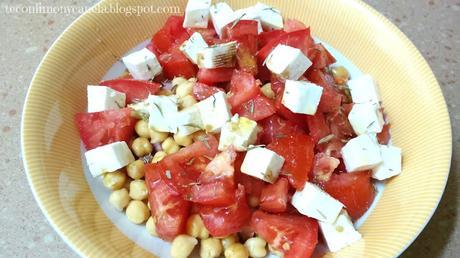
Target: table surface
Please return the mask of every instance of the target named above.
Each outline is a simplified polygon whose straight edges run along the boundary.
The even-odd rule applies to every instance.
[[[58,36],[80,14],[5,14],[4,5],[34,5],[34,1],[0,0],[0,27],[0,142],[3,155],[0,159],[0,237],[0,257],[77,257],[52,228],[41,212],[33,197],[25,178],[20,147],[20,124],[23,102],[32,76],[37,66],[47,50]],[[460,222],[458,218],[459,180],[457,173],[460,163],[460,71],[459,67],[460,57],[460,0],[412,0],[408,1],[388,0],[365,0],[371,5],[395,23],[413,42],[427,60],[439,81],[448,105],[453,131],[453,158],[450,176],[445,193],[437,210],[430,222],[417,239],[404,253],[402,257],[454,257],[460,253]],[[71,5],[82,6],[91,6],[96,0],[67,1],[63,0],[42,0],[40,5],[61,6]]]

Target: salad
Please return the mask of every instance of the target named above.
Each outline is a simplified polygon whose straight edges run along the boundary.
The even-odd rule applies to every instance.
[[[85,149],[85,157],[91,174],[112,191],[109,202],[135,224],[144,224],[151,235],[171,242],[171,257],[188,257],[198,245],[200,257],[265,257],[269,252],[284,257],[310,257],[323,242],[334,253],[360,240],[362,236],[352,224],[368,210],[375,197],[374,181],[387,179],[401,173],[401,149],[390,144],[390,125],[384,112],[376,81],[368,74],[351,78],[345,67],[335,64],[336,60],[323,45],[312,38],[309,27],[296,20],[283,18],[279,10],[261,3],[244,9],[234,10],[225,2],[212,4],[210,0],[189,0],[183,16],[170,16],[160,30],[155,33],[147,46],[121,58],[127,70],[120,77],[88,86],[88,112],[76,114],[75,120]]]

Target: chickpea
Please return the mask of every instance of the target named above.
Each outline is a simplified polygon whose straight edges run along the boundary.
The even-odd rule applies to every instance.
[[[226,249],[233,244],[238,242],[239,240],[237,235],[235,234],[227,236],[226,237],[221,239],[221,242],[224,248],[225,249]]]
[[[133,179],[139,179],[143,178],[145,173],[144,170],[144,164],[142,160],[136,160],[128,165],[126,169],[127,171],[128,176]]]
[[[130,186],[129,195],[132,199],[137,200],[143,200],[147,198],[148,192],[147,187],[144,180],[135,180],[130,183]]]
[[[165,152],[169,155],[170,154],[172,154],[176,152],[180,149],[180,147],[175,141],[173,138],[174,137],[168,137],[166,140],[165,139],[161,145],[161,146],[164,152]]]
[[[275,92],[272,90],[271,83],[268,83],[264,85],[261,88],[261,92],[267,97],[271,99],[275,99]]]
[[[141,137],[148,138],[150,138],[150,129],[147,121],[143,120],[139,120],[136,124],[135,126],[135,130],[137,134]]]
[[[341,66],[336,66],[331,69],[331,72],[333,76],[336,83],[339,84],[343,84],[347,82],[349,77],[349,73],[347,69],[345,67]]]
[[[192,94],[194,85],[195,83],[185,80],[185,81],[179,84],[177,84],[176,90],[176,94],[179,98],[183,98],[184,97]],[[174,82],[173,83],[174,85]]]
[[[126,209],[126,213],[128,220],[136,224],[140,224],[147,220],[150,215],[150,213],[147,206],[144,202],[137,200],[132,200],[128,205]]]
[[[192,252],[194,248],[198,243],[197,239],[187,235],[178,235],[173,241],[171,245],[171,257],[174,258],[187,258]]]
[[[235,243],[231,245],[225,250],[225,254],[224,252],[226,258],[247,258],[249,257],[249,253],[245,246],[239,243]]]
[[[120,211],[121,211],[129,204],[130,200],[130,198],[128,192],[125,188],[121,188],[123,189],[116,190],[112,192],[109,198],[109,203],[113,206]]]
[[[156,231],[156,222],[155,218],[151,217],[150,216],[146,223],[146,228],[148,233],[153,236],[158,236],[157,232]]]
[[[200,255],[201,258],[215,258],[220,257],[221,253],[222,255],[223,249],[220,240],[216,238],[209,238],[201,240]]]
[[[163,158],[167,156],[167,154],[163,151],[160,151],[156,152],[152,159],[151,163],[157,163],[163,159]]]
[[[133,141],[131,148],[136,156],[141,157],[148,154],[152,152],[153,148],[152,144],[149,142],[147,138],[139,137]]]
[[[124,186],[125,180],[126,182],[127,177],[124,171],[118,170],[117,171],[108,173],[105,173],[103,176],[103,184],[108,188],[112,190],[116,190],[120,189]]]
[[[246,240],[245,244],[244,244],[247,249],[249,253],[249,256],[255,258],[260,258],[265,257],[267,253],[266,246],[266,241],[259,237],[254,237],[247,240]]]
[[[205,226],[204,226],[203,222],[201,218],[198,214],[193,214],[188,218],[186,226],[187,232],[187,234],[196,238],[203,239],[205,239],[209,237],[209,233]]]
[[[170,133],[164,132],[159,132],[153,129],[150,129],[150,136],[151,142],[152,144],[159,143],[163,141],[168,138],[169,134]]]
[[[184,109],[192,106],[197,103],[197,102],[193,96],[191,95],[186,95],[188,96],[181,97],[179,100],[179,104],[181,109]]]
[[[193,139],[190,135],[186,135],[188,136],[174,134],[173,139],[174,137],[175,142],[181,146],[187,146],[192,144],[193,143]]]

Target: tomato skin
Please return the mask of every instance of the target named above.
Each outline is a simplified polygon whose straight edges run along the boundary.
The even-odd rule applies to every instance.
[[[377,137],[379,144],[385,145],[388,144],[388,143],[391,138],[390,132],[391,124],[387,123],[386,124],[385,123],[381,132],[377,134]]]
[[[284,22],[284,28],[283,28],[285,32],[292,32],[300,30],[303,30],[307,28],[307,26],[302,22],[298,20],[294,19],[286,19]]]
[[[154,94],[158,92],[161,86],[160,84],[154,82],[138,80],[130,79],[115,79],[113,80],[109,80],[100,82],[99,85],[109,87],[115,90],[126,94],[126,104],[132,103],[132,101],[137,99],[139,100],[147,98],[150,94]]]
[[[344,204],[351,218],[355,220],[362,216],[368,209],[374,200],[375,194],[375,190],[371,180],[371,175],[370,171],[364,171],[360,172],[332,174],[331,178],[326,182],[323,185],[324,190],[332,196]]]
[[[124,108],[117,110],[112,110],[90,113],[77,113],[75,116],[75,122],[86,150],[90,150],[104,145],[119,141],[129,142],[134,135],[134,127],[137,121],[135,118],[131,117],[131,108]]]
[[[288,199],[289,199],[288,193],[289,187],[289,183],[287,179],[281,176],[274,184],[267,184],[262,190],[260,198],[260,208],[265,211],[274,213],[278,213],[285,212],[287,208]]]
[[[197,76],[199,82],[210,85],[214,85],[214,84],[223,82],[227,82],[231,80],[234,69],[232,68],[217,68],[209,69],[201,68],[203,69],[199,69]]]
[[[236,23],[237,24],[230,23],[226,25],[223,29],[223,32],[222,37],[225,39],[230,39],[235,40],[241,37],[243,37],[247,35],[252,35],[257,36],[258,34],[258,22],[254,20],[241,20]]]
[[[258,39],[259,47],[260,48],[264,47],[267,43],[273,39],[279,38],[281,36],[285,34],[286,34],[286,32],[282,30],[273,30],[271,31],[263,32],[258,35]]]
[[[311,137],[302,133],[292,135],[288,135],[285,137],[278,138],[267,146],[267,148],[275,152],[285,158],[285,162],[281,170],[281,174],[287,177],[292,187],[296,189],[301,189],[308,180],[313,165],[314,151],[314,143]]]
[[[164,171],[164,167],[162,167],[162,163],[155,164],[147,164],[145,167],[145,179],[150,197],[148,199],[150,204],[152,216],[156,219],[156,230],[160,238],[169,241],[171,241],[178,235],[185,232],[185,225],[190,212],[190,202],[186,201],[176,192],[169,187],[166,183],[162,181],[160,175],[159,176],[160,171]]]
[[[318,224],[316,220],[304,216],[283,214],[269,214],[262,211],[257,211],[253,213],[251,220],[251,226],[256,233],[270,244],[275,249],[284,253],[284,257],[289,258],[307,258],[311,256],[318,242]]]
[[[151,40],[152,44],[152,48],[157,55],[159,55],[169,51],[170,48],[178,46],[188,39],[189,35],[182,25],[184,20],[184,16],[170,16],[167,20],[162,28],[156,33],[154,35]]]
[[[272,100],[268,98],[261,94],[259,94],[254,98],[242,104],[238,107],[233,110],[233,111],[241,116],[255,121],[259,121],[268,117],[276,113],[276,109]]]
[[[197,70],[196,66],[177,48],[171,48],[169,51],[164,53],[159,56],[159,61],[163,69],[163,73],[168,79],[172,79],[176,77],[182,76],[186,78],[191,78],[196,76]]]
[[[263,129],[261,133],[261,144],[269,144],[274,141],[278,138],[293,134],[300,133],[304,131],[297,125],[288,120],[286,120],[275,114],[261,121],[260,124]]]
[[[243,71],[235,70],[233,73],[230,84],[230,95],[228,98],[228,102],[232,108],[236,108],[243,103],[248,101],[256,97],[260,93],[260,89],[253,75],[249,73]]]
[[[205,85],[207,84],[197,82],[193,87],[193,95],[196,100],[199,101],[203,100],[220,91],[225,91],[222,89],[217,87],[211,86]]]
[[[308,115],[307,118],[307,122],[310,133],[309,134],[313,139],[316,144],[320,139],[321,139],[329,135],[330,135],[330,129],[322,112],[317,111],[314,115]]]
[[[253,53],[250,53],[253,51],[245,44],[239,44],[237,48],[236,58],[237,60],[238,68],[243,71],[249,73],[253,75],[256,75],[258,71],[257,59]]]
[[[336,62],[335,58],[331,55],[329,51],[320,43],[318,43],[308,50],[308,57],[312,62],[312,68],[317,69],[323,69],[332,64]]]
[[[201,217],[206,228],[212,236],[217,237],[221,237],[236,233],[240,231],[242,227],[248,224],[251,218],[251,212],[248,206],[246,199],[244,187],[241,185],[239,185],[236,192],[235,197],[235,203],[228,206],[217,207],[205,206],[200,206],[199,213]]]
[[[159,55],[168,51],[170,47],[174,44],[174,41],[169,34],[165,29],[160,29],[160,30],[156,32],[153,36],[151,40],[152,44],[151,45],[151,50],[158,55]]]
[[[332,134],[334,134],[337,138],[342,139],[348,139],[354,136],[355,134],[346,114],[340,108],[339,110],[332,113],[329,113],[326,118],[329,123],[329,126]]]
[[[322,87],[323,87],[323,93],[318,107],[318,111],[326,113],[331,112],[335,112],[340,108],[342,100],[342,95],[338,93],[335,89],[334,84],[334,80],[331,75],[325,73],[321,70],[317,69],[309,69],[306,73],[307,78],[312,82]]]
[[[310,28],[305,28],[307,29],[299,30],[280,35],[279,37],[271,40],[261,49],[258,51],[257,56],[258,60],[263,62],[269,54],[278,44],[283,44],[289,46],[300,49],[306,56],[308,53],[308,49],[312,47],[314,43],[313,39],[310,34]]]

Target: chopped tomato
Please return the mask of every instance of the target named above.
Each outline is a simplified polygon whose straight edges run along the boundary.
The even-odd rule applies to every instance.
[[[252,52],[251,54],[251,49],[245,44],[239,44],[237,48],[236,58],[237,60],[238,68],[243,71],[251,74],[256,75],[257,73],[258,68],[257,64],[257,60],[254,54]]]
[[[307,26],[302,22],[298,20],[294,19],[286,19],[284,22],[284,28],[283,28],[285,32],[290,32],[307,29]]]
[[[247,35],[252,35],[257,36],[258,34],[258,22],[254,20],[239,20],[236,24],[232,23],[227,24],[223,29],[223,33],[222,37],[225,38],[233,39],[234,40]]]
[[[312,171],[312,175],[313,181],[320,182],[328,181],[334,171],[338,166],[341,162],[339,160],[324,153],[317,153],[315,156],[314,161],[314,165]]]
[[[260,198],[260,208],[265,211],[274,213],[278,213],[285,212],[287,208],[288,199],[289,199],[288,193],[289,189],[289,183],[287,179],[281,176],[274,184],[267,184],[262,190]]]
[[[159,55],[168,51],[170,47],[174,44],[174,40],[173,39],[165,29],[161,29],[155,33],[152,38],[151,41],[152,44],[150,46],[151,50],[158,55]]]
[[[169,51],[164,53],[159,56],[159,62],[163,68],[163,72],[168,79],[172,79],[176,77],[182,76],[186,78],[191,78],[196,76],[197,70],[196,66],[177,48],[171,48]]]
[[[239,115],[255,121],[258,121],[266,118],[274,114],[276,111],[274,104],[274,102],[263,95],[259,94],[254,98],[242,104],[233,111]]]
[[[334,80],[332,76],[318,69],[309,69],[306,73],[307,78],[312,82],[322,87],[323,87],[323,92],[318,108],[319,111],[327,113],[328,112],[333,112],[337,111],[340,107],[342,100],[342,95],[337,92],[334,86]]]
[[[261,48],[267,44],[267,43],[273,39],[279,38],[281,36],[285,34],[286,34],[286,32],[282,30],[273,30],[271,31],[263,32],[258,35],[258,38],[259,48]]]
[[[226,82],[230,81],[231,80],[234,69],[232,68],[221,68],[205,69],[203,68],[199,70],[197,75],[198,81],[209,85],[213,85],[217,83]]]
[[[152,38],[152,48],[156,54],[161,54],[167,52],[170,48],[179,46],[182,43],[189,38],[189,35],[182,25],[184,20],[184,16],[170,16],[163,27],[163,28],[158,31]]]
[[[330,129],[322,112],[318,111],[313,115],[308,115],[307,118],[307,122],[310,133],[309,134],[313,139],[316,144],[320,139],[321,139],[329,135],[330,135]]]
[[[228,99],[229,104],[232,108],[236,108],[240,105],[252,99],[258,95],[260,91],[259,85],[257,84],[255,79],[253,75],[249,73],[243,71],[235,70],[233,73],[230,84],[230,95]]]
[[[251,218],[251,212],[248,206],[246,199],[244,187],[241,185],[239,185],[236,192],[235,197],[235,202],[230,205],[221,207],[201,206],[199,210],[200,215],[206,228],[212,236],[216,237],[220,237],[229,235],[240,231],[242,227],[248,224]]]
[[[329,122],[329,126],[332,134],[334,134],[337,138],[342,139],[348,139],[354,136],[354,132],[352,127],[347,117],[341,108],[339,110],[334,112],[327,115],[327,121]]]
[[[216,93],[220,91],[223,91],[223,89],[216,87],[205,85],[207,84],[197,82],[193,87],[193,95],[196,100],[200,101],[207,98]]]
[[[283,214],[275,215],[269,214],[261,211],[257,211],[253,213],[251,220],[251,226],[259,236],[268,242],[268,244],[278,251],[282,252],[285,258],[299,258],[297,257],[307,258],[311,256],[318,242],[318,224],[316,220],[304,216]]]
[[[311,137],[302,133],[288,135],[285,137],[277,138],[266,147],[272,150],[286,159],[280,173],[289,179],[290,184],[296,189],[301,189],[308,180],[312,168],[314,155],[314,147],[315,145]]]
[[[187,31],[190,36],[194,33],[196,32],[200,33],[203,38],[206,42],[207,44],[212,45],[217,37],[217,34],[214,28],[210,27],[206,28],[187,28]],[[211,23],[210,23],[211,25],[213,24]]]
[[[388,143],[391,137],[390,133],[390,129],[391,125],[388,123],[385,123],[381,132],[377,134],[377,138],[379,143],[383,145],[389,144]]]
[[[325,191],[344,204],[349,214],[353,219],[357,219],[365,213],[373,202],[375,194],[375,190],[371,180],[371,173],[367,170],[362,172],[333,174],[329,180],[330,181],[325,182],[323,186]]]
[[[278,138],[286,137],[286,136],[302,132],[299,126],[295,124],[288,120],[282,118],[277,115],[273,115],[261,121],[260,125],[262,126],[261,139],[261,144],[268,144],[272,142]]]
[[[333,137],[329,139],[328,139],[321,143],[317,144],[316,148],[318,152],[322,152],[328,155],[329,156],[336,158],[341,158],[341,150],[344,145],[346,141],[342,139],[340,139],[334,135],[330,135]]]
[[[322,69],[336,62],[335,58],[331,55],[329,51],[320,43],[318,43],[308,50],[308,57],[312,62],[312,68],[318,69]]]
[[[179,194],[169,187],[166,183],[162,181],[159,173],[165,169],[161,167],[161,163],[149,164],[145,166],[145,179],[147,186],[149,195],[148,199],[150,204],[151,213],[155,220],[156,231],[161,238],[170,241],[172,241],[176,236],[185,232],[185,226],[190,210],[190,203],[182,198]]]
[[[299,30],[295,31],[280,35],[280,36],[269,41],[257,54],[257,58],[263,62],[269,54],[278,44],[283,44],[289,46],[300,49],[306,56],[308,53],[308,49],[312,47],[314,43],[313,39],[310,34],[310,28],[305,28],[307,29]]]
[[[117,79],[113,80],[109,80],[98,83],[100,85],[109,87],[115,90],[126,94],[126,102],[127,104],[131,103],[135,100],[142,100],[146,98],[151,94],[153,95],[158,92],[161,86],[160,84],[154,82],[138,80],[130,79]]]
[[[90,150],[100,146],[119,141],[129,142],[134,135],[134,127],[137,120],[131,116],[131,108],[124,108],[119,110],[109,110],[100,112],[88,113],[77,113],[75,116],[75,121],[81,137],[82,141],[85,146],[86,150]]]

